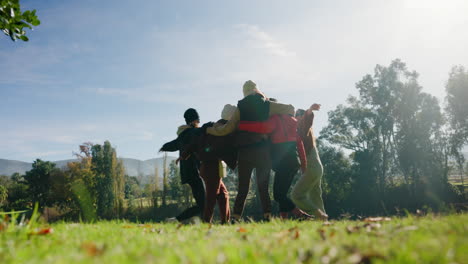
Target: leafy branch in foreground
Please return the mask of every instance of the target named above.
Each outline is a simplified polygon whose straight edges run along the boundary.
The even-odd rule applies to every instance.
[[[16,41],[18,39],[25,41],[29,40],[24,29],[27,28],[32,29],[33,26],[38,26],[40,23],[40,21],[36,15],[36,10],[28,10],[21,13],[19,0],[0,0],[0,28],[4,33],[5,35],[9,36],[12,41]]]

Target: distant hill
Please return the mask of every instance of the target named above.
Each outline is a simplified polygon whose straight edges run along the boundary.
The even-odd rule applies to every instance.
[[[122,160],[126,170],[126,174],[130,176],[135,176],[144,177],[150,175],[154,175],[155,169],[157,167],[161,176],[162,176],[163,158],[156,158],[142,161],[142,160],[133,159],[129,158],[118,158]],[[5,159],[0,159],[0,175],[5,175],[10,176],[17,172],[23,174],[27,171],[31,170],[32,166],[32,163],[25,162]],[[75,159],[65,160],[53,161],[58,168],[65,168],[68,162],[78,161]],[[169,166],[170,162],[177,158],[172,157],[168,157],[167,166]]]
[[[0,160],[0,175],[5,175],[10,176],[15,173],[17,172],[21,174],[23,174],[27,171],[31,169],[32,165],[31,163],[24,162],[20,161],[1,159]]]

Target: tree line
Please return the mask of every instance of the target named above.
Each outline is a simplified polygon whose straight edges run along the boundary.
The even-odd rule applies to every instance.
[[[178,167],[173,160],[169,165],[165,156],[162,178],[156,166],[154,175],[150,175],[149,183],[141,184],[141,177],[126,175],[122,161],[117,158],[117,152],[107,140],[103,145],[98,144],[86,143],[79,146],[79,152],[74,155],[79,159],[75,162],[69,162],[65,168],[57,168],[54,163],[37,159],[32,165],[32,169],[23,175],[16,173],[10,176],[0,176],[0,208],[5,211],[32,209],[37,202],[41,209],[54,208],[63,219],[92,221],[98,219],[129,218],[147,220],[154,218],[160,218],[164,215],[170,215],[170,211],[191,203],[189,189],[181,185]],[[163,213],[158,211],[153,209],[162,209]]]
[[[323,186],[325,205],[330,216],[337,217],[343,214],[363,215],[394,214],[406,209],[412,211],[426,206],[438,211],[453,206],[466,209],[466,191],[464,185],[468,165],[462,152],[468,141],[468,71],[462,66],[452,67],[445,86],[446,98],[442,105],[436,97],[424,92],[418,81],[418,72],[408,70],[405,63],[397,59],[387,66],[376,65],[373,74],[366,74],[356,85],[357,95],[348,97],[345,104],[341,104],[328,113],[328,124],[323,128],[317,141],[324,170]],[[110,142],[106,141],[103,145],[88,143],[82,144],[76,154],[78,161],[69,163],[65,169],[58,169],[52,162],[36,160],[31,170],[24,175],[15,174],[10,177],[0,177],[0,205],[4,211],[31,208],[36,201],[42,208],[53,207],[60,209],[64,218],[86,220],[120,218],[144,220],[159,220],[175,215],[180,208],[192,203],[190,189],[180,183],[179,167],[174,161],[169,164],[165,160],[162,173],[156,168],[148,183],[143,184],[141,175],[137,177],[125,175],[125,170]],[[254,179],[245,210],[250,216],[259,211],[259,202],[256,198],[256,184]],[[237,185],[236,171],[229,171],[225,181],[232,197],[236,195]],[[458,175],[461,185],[454,186],[450,181],[450,175]]]
[[[465,158],[462,151],[468,142],[468,72],[463,66],[453,67],[445,87],[446,95],[445,106],[441,106],[436,97],[424,92],[418,81],[419,74],[415,71],[410,71],[404,62],[396,58],[389,66],[376,65],[373,74],[366,74],[356,85],[358,96],[349,96],[345,104],[341,104],[328,113],[328,125],[320,132],[321,154],[325,169],[325,198],[329,208],[336,214],[340,212],[352,212],[359,214],[393,213],[401,209],[414,209],[429,206],[434,209],[438,209],[466,201],[463,184],[457,188],[449,183],[449,174],[458,174],[464,183],[463,176],[466,172]]]

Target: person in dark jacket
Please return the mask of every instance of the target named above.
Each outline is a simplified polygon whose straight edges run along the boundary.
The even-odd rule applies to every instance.
[[[185,159],[191,155],[195,155],[201,161],[200,170],[200,175],[204,181],[206,193],[205,206],[203,216],[203,220],[208,223],[212,223],[215,205],[218,204],[220,215],[221,224],[229,223],[230,218],[229,193],[222,179],[226,173],[225,163],[233,170],[237,167],[237,150],[234,145],[234,134],[220,137],[210,135],[203,133],[193,138],[193,142],[184,153],[182,153],[181,159]],[[217,126],[225,124],[230,118],[236,106],[226,105],[223,110],[221,119],[214,124],[209,123],[203,126]]]
[[[284,219],[291,213],[293,217],[304,219],[309,219],[312,217],[298,208],[287,195],[293,179],[300,167],[299,156],[305,157],[305,153],[302,142],[297,135],[297,121],[293,116],[286,114],[278,114],[270,117],[268,122],[258,123],[253,124],[251,123],[246,124],[244,123],[239,125],[239,129],[246,131],[258,133],[265,133],[269,135],[271,143],[271,152],[272,168],[275,173],[273,189],[273,195],[275,200],[279,205],[280,217]],[[269,100],[277,103],[276,99],[270,98]]]
[[[236,141],[238,148],[238,173],[239,177],[238,188],[238,193],[235,201],[233,214],[232,216],[233,220],[238,220],[241,218],[250,185],[250,180],[252,172],[255,168],[258,188],[263,211],[263,216],[265,220],[269,220],[271,216],[271,204],[268,187],[271,166],[270,151],[270,143],[267,134],[261,133],[254,133],[238,129],[238,126],[244,123],[253,124],[265,122],[269,119],[269,116],[276,114],[294,114],[294,107],[269,101],[257,87],[255,83],[250,80],[244,83],[243,88],[244,98],[238,102],[237,107],[231,118],[225,125],[207,128],[207,133],[217,136],[223,136],[231,133],[237,130],[236,135]]]
[[[199,174],[199,170],[200,164],[197,158],[193,155],[186,159],[180,160],[180,172],[182,184],[188,184],[191,188],[193,196],[196,202],[196,205],[185,210],[175,218],[179,221],[187,220],[195,216],[200,216],[204,209],[205,197],[205,191],[204,186]],[[177,131],[177,138],[165,144],[161,147],[160,151],[166,151],[170,152],[175,151],[179,151],[179,156],[183,153],[192,141],[194,137],[202,133],[202,129],[200,127],[199,129],[200,119],[196,109],[190,108],[184,112],[184,117],[186,124],[179,127]]]

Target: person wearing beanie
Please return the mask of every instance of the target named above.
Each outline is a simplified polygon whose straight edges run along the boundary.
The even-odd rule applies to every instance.
[[[314,116],[313,111],[319,111],[321,106],[318,104],[313,104],[310,108],[302,114],[300,111],[298,114],[298,134],[301,138],[305,149],[307,159],[306,168],[299,180],[293,188],[291,195],[292,199],[297,206],[303,210],[314,215],[317,218],[323,220],[327,220],[328,216],[325,211],[324,204],[322,197],[321,181],[323,173],[323,167],[321,163],[312,128]]]
[[[182,222],[196,216],[200,216],[204,208],[205,196],[205,191],[204,186],[199,174],[199,169],[200,165],[199,160],[194,156],[192,156],[180,161],[180,166],[181,184],[188,184],[191,188],[193,196],[196,202],[195,206],[188,208],[176,217],[178,221]],[[179,155],[185,151],[189,144],[196,135],[202,134],[202,130],[199,126],[200,122],[200,118],[196,110],[192,108],[188,108],[185,112],[183,116],[185,120],[186,124],[178,127],[177,134],[177,138],[163,145],[160,150],[170,152],[175,151],[179,151]]]
[[[256,170],[257,183],[262,206],[264,219],[269,220],[271,213],[271,204],[268,187],[271,165],[269,142],[268,135],[263,133],[254,133],[238,129],[239,124],[246,123],[252,124],[268,122],[269,116],[276,114],[294,114],[294,106],[270,102],[253,81],[249,80],[244,83],[243,88],[243,92],[244,98],[238,102],[236,109],[229,120],[226,124],[207,128],[207,133],[216,136],[224,136],[232,133],[237,130],[235,135],[238,152],[238,193],[236,198],[232,217],[234,221],[240,220],[243,212],[246,198],[249,190],[252,171]]]
[[[236,110],[236,106],[230,104],[226,104],[223,109],[221,115],[221,119],[226,121],[230,120]]]
[[[265,133],[269,135],[271,143],[270,152],[272,163],[272,168],[275,173],[273,189],[273,195],[275,200],[279,205],[280,217],[284,219],[288,217],[290,213],[294,218],[307,219],[311,219],[311,216],[296,207],[296,206],[287,195],[292,183],[294,177],[298,171],[300,165],[298,157],[298,152],[302,161],[305,154],[302,142],[297,135],[297,120],[291,115],[284,114],[280,115],[274,115],[269,118],[268,122],[264,123],[241,123],[238,129],[256,133]],[[277,103],[276,99],[270,98],[269,100]]]

